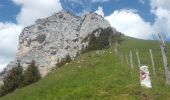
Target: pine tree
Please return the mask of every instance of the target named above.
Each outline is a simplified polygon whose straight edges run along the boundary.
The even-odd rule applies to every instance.
[[[17,88],[22,86],[22,78],[23,80],[22,74],[22,70],[23,72],[22,65],[21,67],[19,62],[17,66],[12,68],[3,80],[4,84],[4,85],[1,86],[0,95],[1,96],[2,96],[13,91]]]
[[[23,78],[23,83],[24,85],[28,85],[37,81],[41,78],[41,76],[39,72],[38,68],[35,64],[35,61],[33,60],[24,73],[23,77],[24,79]]]
[[[89,38],[88,49],[88,51],[96,50],[97,48],[97,37],[93,34],[91,34]]]

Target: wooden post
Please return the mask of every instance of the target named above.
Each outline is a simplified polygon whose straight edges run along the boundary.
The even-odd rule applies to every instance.
[[[165,73],[166,79],[166,83],[170,85],[170,73],[168,67],[167,59],[166,54],[166,48],[163,37],[162,36],[159,32],[158,35],[161,45],[161,50],[163,62]]]
[[[134,70],[133,63],[132,51],[130,51],[130,56],[129,54],[130,58],[130,65],[133,71],[133,68]]]
[[[52,55],[50,58],[50,70],[52,70]]]
[[[122,63],[124,60],[122,53],[121,52],[121,57]]]
[[[128,66],[129,64],[129,62],[127,54],[126,55],[126,59]]]
[[[141,64],[140,65],[140,60],[138,50],[136,50],[136,54],[138,63],[139,68]]]
[[[151,59],[153,72],[153,75],[156,76],[155,66],[153,56],[152,49],[149,49]]]
[[[117,48],[118,44],[116,40],[115,47],[115,52],[118,57],[118,53]]]

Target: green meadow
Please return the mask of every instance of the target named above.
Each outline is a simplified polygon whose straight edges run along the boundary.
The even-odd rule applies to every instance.
[[[124,40],[122,44],[118,48],[118,53],[122,53],[124,57],[124,61],[122,62],[120,57],[115,54],[113,47],[108,48],[103,50],[93,51],[83,54],[75,59],[75,60],[59,68],[55,69],[46,76],[39,81],[35,83],[25,87],[18,89],[11,93],[5,96],[0,98],[0,100],[170,100],[170,85],[167,85],[165,82],[164,68],[162,62],[162,58],[160,49],[160,45],[158,41],[144,40],[137,39],[129,37],[123,36]],[[152,83],[153,88],[149,89],[143,88],[140,86],[139,71],[139,67],[137,63],[136,55],[136,51],[138,49],[141,63],[149,66],[150,75]],[[134,68],[133,72],[131,68],[127,63],[125,58],[127,54],[129,59],[129,53],[131,49],[133,53],[133,58]],[[156,76],[153,75],[150,56],[149,49],[152,49],[155,63],[156,71]],[[167,44],[167,53],[168,62],[170,63],[170,49],[168,49],[170,45],[169,43],[165,43]]]

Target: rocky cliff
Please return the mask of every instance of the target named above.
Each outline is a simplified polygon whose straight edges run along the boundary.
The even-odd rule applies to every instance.
[[[86,47],[88,45],[88,41],[84,41],[85,38],[90,34],[94,33],[96,36],[100,34],[100,29],[104,29],[110,27],[110,26],[109,22],[104,19],[103,17],[98,15],[94,13],[89,13],[85,15],[82,17],[75,16],[67,12],[63,11],[60,12],[55,14],[47,18],[40,19],[36,20],[34,25],[24,28],[19,38],[19,45],[15,60],[9,63],[2,73],[3,74],[10,70],[19,60],[21,64],[25,69],[29,63],[34,59],[36,63],[40,70],[40,72],[43,76],[47,74],[51,69],[51,68],[56,66],[54,65],[60,62],[62,58],[65,58],[68,53],[73,60],[77,53],[80,53],[82,48]],[[113,34],[117,32],[113,27]],[[94,32],[94,30],[98,30]]]

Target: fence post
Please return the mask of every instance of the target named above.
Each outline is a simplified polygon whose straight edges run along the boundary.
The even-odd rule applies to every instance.
[[[126,59],[128,66],[129,64],[128,55],[126,53]]]
[[[153,72],[153,75],[156,76],[155,65],[153,57],[152,49],[149,49],[151,59]]]
[[[161,50],[163,62],[164,67],[165,71],[166,79],[166,83],[170,85],[170,73],[168,67],[167,59],[166,54],[166,49],[165,51],[166,47],[162,36],[159,32],[158,35],[161,45]]]
[[[121,52],[121,57],[122,63],[124,60],[122,53]]]
[[[138,50],[136,50],[136,54],[138,63],[139,68],[141,64],[140,65],[140,60]]]
[[[132,52],[130,49],[130,56],[129,54],[130,58],[130,65],[133,71],[134,68],[133,65],[133,61]]]
[[[118,44],[116,40],[115,47],[115,52],[118,57],[118,53],[117,48]]]

